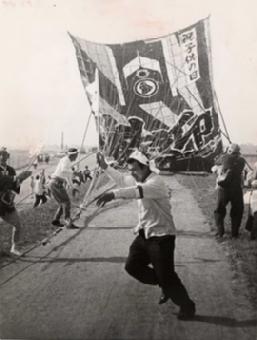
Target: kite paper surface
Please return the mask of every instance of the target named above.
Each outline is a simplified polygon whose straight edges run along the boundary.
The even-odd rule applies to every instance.
[[[209,19],[206,18],[189,27],[163,37],[136,41],[120,44],[99,44],[76,37],[71,36],[76,52],[82,82],[98,127],[100,148],[106,156],[115,159],[121,165],[125,162],[129,154],[137,148],[145,152],[150,158],[154,159],[158,168],[172,170],[209,170],[213,164],[213,159],[222,151],[222,145],[217,112],[213,92],[209,30]]]

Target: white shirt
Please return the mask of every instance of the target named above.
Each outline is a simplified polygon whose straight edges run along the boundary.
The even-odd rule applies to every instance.
[[[139,223],[136,232],[140,229],[144,229],[145,237],[148,238],[155,236],[174,235],[176,234],[175,226],[171,212],[171,207],[169,197],[169,190],[159,175],[152,173],[146,178],[144,182],[136,182],[134,178],[130,175],[125,175],[110,167],[107,167],[106,172],[116,183],[121,188],[113,190],[115,198],[134,199],[138,199],[138,211]],[[138,186],[142,187],[143,198],[140,198],[140,193]]]
[[[252,181],[257,179],[257,161],[253,166],[253,170],[251,174],[251,179]]]
[[[73,177],[72,167],[73,161],[72,163],[68,156],[68,155],[64,157],[60,159],[60,160],[55,171],[54,172],[51,176],[51,178],[60,178],[66,181],[71,187],[72,185],[72,175]]]
[[[244,199],[245,204],[250,204],[250,210],[252,217],[256,211],[257,213],[257,189],[253,188],[253,190],[245,192]],[[257,162],[256,162],[253,167],[253,170],[250,176],[250,183],[257,179]]]
[[[219,179],[220,175],[221,177],[222,171],[222,166],[220,165],[214,165],[211,169],[212,173],[216,174],[217,178],[216,179],[216,184],[215,189],[218,189],[219,187],[218,183]]]

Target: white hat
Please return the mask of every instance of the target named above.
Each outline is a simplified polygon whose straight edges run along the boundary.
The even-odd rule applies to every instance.
[[[74,148],[69,148],[67,152],[69,156],[70,155],[77,154],[78,153],[78,149]]]
[[[150,166],[149,165],[149,160],[143,153],[138,150],[136,150],[128,157],[128,161],[131,160],[131,159],[136,160],[140,163],[144,165]]]

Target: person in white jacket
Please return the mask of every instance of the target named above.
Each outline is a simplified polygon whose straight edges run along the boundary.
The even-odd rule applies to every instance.
[[[178,319],[190,319],[194,317],[195,313],[195,304],[190,298],[185,288],[174,269],[174,261],[175,239],[176,231],[171,211],[171,207],[169,199],[169,190],[163,181],[160,176],[150,170],[148,158],[139,151],[134,151],[129,157],[127,162],[130,175],[125,175],[109,166],[100,152],[97,157],[100,166],[117,184],[119,188],[100,195],[97,200],[97,206],[103,206],[109,201],[120,198],[127,199],[137,199],[138,205],[139,224],[135,229],[137,235],[130,247],[129,254],[126,262],[125,269],[129,274],[144,284],[158,285],[162,288],[162,293],[159,303],[162,304],[171,299],[176,305],[180,306],[180,310],[178,314]]]

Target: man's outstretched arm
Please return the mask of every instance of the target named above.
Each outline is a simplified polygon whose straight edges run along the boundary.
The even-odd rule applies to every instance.
[[[135,180],[130,176],[124,174],[119,171],[114,169],[108,165],[105,159],[105,158],[101,152],[98,152],[97,155],[97,161],[99,165],[106,173],[117,185],[119,187],[126,187],[136,185]]]

